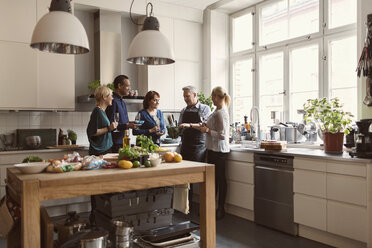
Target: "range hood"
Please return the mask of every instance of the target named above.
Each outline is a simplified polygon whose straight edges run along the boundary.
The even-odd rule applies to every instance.
[[[122,64],[124,61],[122,58],[122,17],[120,13],[98,10],[94,15],[94,50],[94,68],[95,78],[100,80],[101,84],[105,84],[112,83],[114,78],[118,75],[122,74]],[[76,97],[75,111],[92,111],[95,105],[95,100],[93,96],[89,94]],[[135,99],[129,98],[124,100],[126,101],[128,111],[133,112],[139,111],[142,107],[143,99]]]

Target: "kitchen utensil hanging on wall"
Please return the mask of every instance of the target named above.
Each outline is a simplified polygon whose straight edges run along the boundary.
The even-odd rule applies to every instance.
[[[357,75],[359,78],[362,74],[362,76],[367,77],[366,84],[366,95],[363,101],[364,104],[368,106],[372,106],[372,67],[370,61],[370,60],[372,56],[372,14],[367,15],[366,32],[366,37],[364,42],[364,46],[360,57],[356,71],[357,71]]]

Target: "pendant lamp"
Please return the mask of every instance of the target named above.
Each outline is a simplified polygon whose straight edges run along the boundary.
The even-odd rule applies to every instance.
[[[49,10],[50,12],[45,15],[40,19],[35,27],[33,32],[30,46],[41,51],[45,51],[53,53],[66,54],[83,54],[89,52],[89,44],[86,32],[82,24],[72,13],[70,0],[52,0]]]
[[[159,30],[159,22],[156,17],[151,16],[153,7],[151,3],[146,4],[146,18],[143,24],[142,31],[135,36],[129,47],[127,62],[139,65],[161,65],[170,64],[175,62],[174,57],[173,51],[170,46],[168,39]],[[148,16],[147,11],[148,6],[151,6],[151,11]],[[132,9],[132,6],[134,0],[133,0],[131,6]],[[136,24],[133,20],[131,16],[132,21]],[[130,11],[130,17],[131,15],[131,9]]]

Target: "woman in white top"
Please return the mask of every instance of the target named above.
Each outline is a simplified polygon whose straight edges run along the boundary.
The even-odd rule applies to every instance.
[[[218,207],[216,215],[217,220],[224,218],[225,212],[224,208],[227,189],[227,184],[225,172],[225,165],[227,156],[230,151],[229,144],[229,117],[228,108],[230,104],[230,97],[227,93],[226,90],[221,87],[215,87],[212,91],[212,99],[213,103],[216,107],[216,109],[209,117],[205,125],[200,128],[203,133],[207,133],[206,139],[207,157],[208,164],[209,163],[215,164],[215,176],[216,194],[218,197]]]

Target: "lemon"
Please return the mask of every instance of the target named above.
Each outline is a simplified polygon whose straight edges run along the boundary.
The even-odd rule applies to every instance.
[[[182,158],[181,154],[176,154],[174,157],[174,161],[177,162],[181,162],[183,158]]]
[[[127,160],[121,160],[118,162],[118,166],[121,168],[125,169],[129,169],[133,167],[133,163]]]

